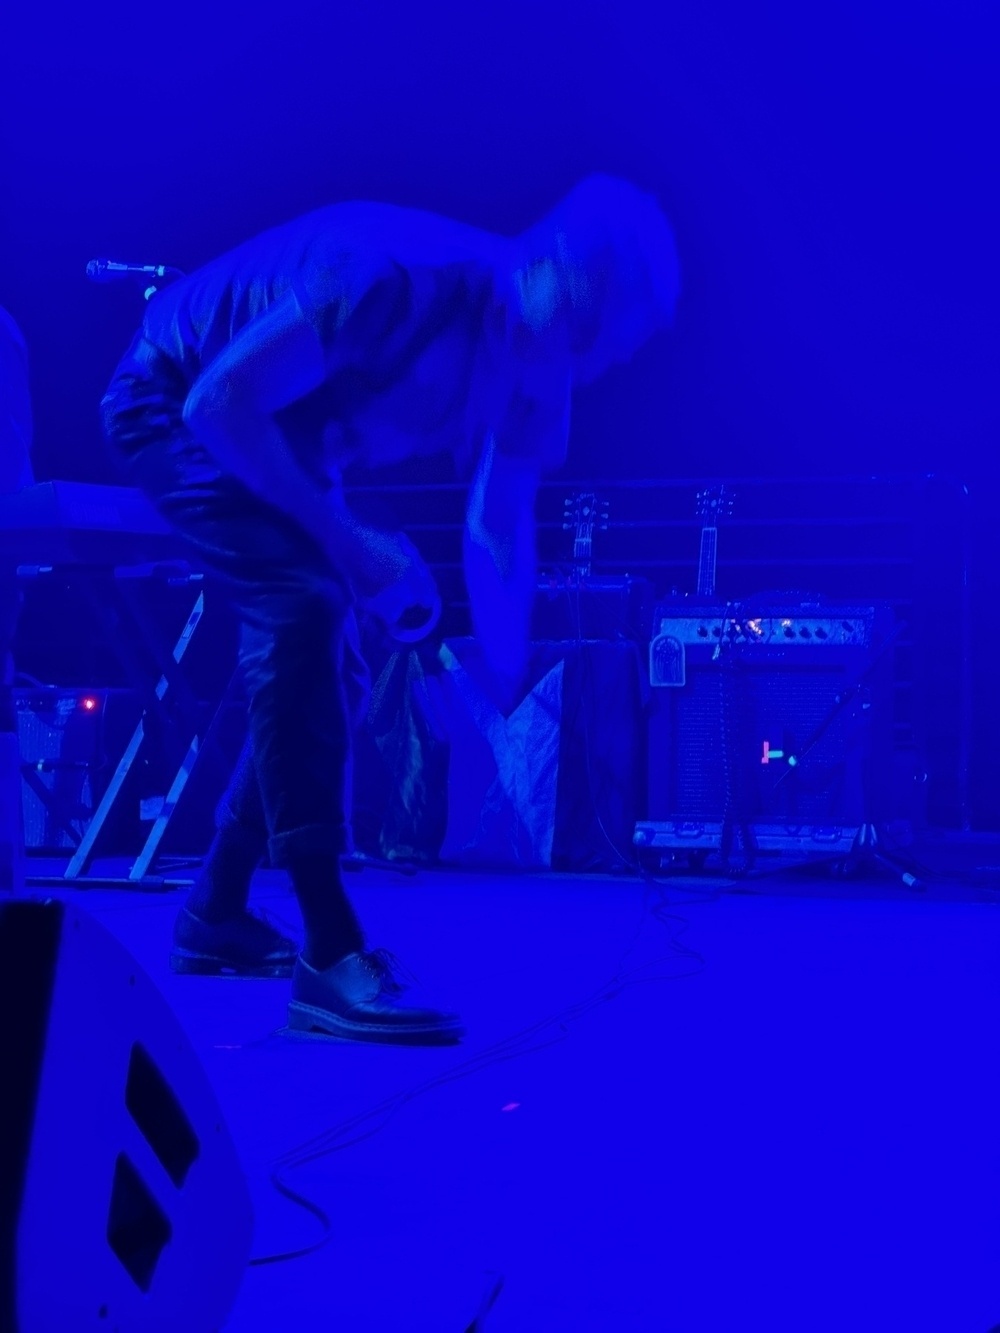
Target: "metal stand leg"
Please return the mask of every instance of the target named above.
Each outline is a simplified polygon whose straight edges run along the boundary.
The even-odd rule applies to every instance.
[[[137,725],[123,755],[81,842],[69,863],[63,877],[67,881],[80,880],[93,854],[95,845],[140,750],[146,735],[145,724],[148,708]],[[194,634],[204,615],[205,605],[204,591],[200,591],[172,652],[174,662],[179,663],[189,648]],[[171,792],[176,788],[174,804],[185,784],[197,750],[197,735],[193,739],[194,756],[190,747],[181,770],[184,775],[183,781],[175,780]],[[130,873],[129,882],[134,885],[146,882],[148,869],[156,846],[162,836],[162,828],[156,838],[151,851],[138,874]],[[155,688],[153,706],[162,701],[171,683],[165,673],[160,678]]]
[[[853,848],[844,865],[843,873],[849,875],[865,871],[882,870],[898,880],[906,887],[915,891],[924,891],[927,885],[901,859],[883,851],[877,828],[873,823],[866,823],[859,829]]]
[[[204,739],[197,734],[192,736],[188,749],[164,799],[163,805],[142,849],[131,869],[128,877],[131,882],[138,882],[146,879],[160,844],[176,811],[178,803],[199,759],[209,748],[224,709],[232,696],[238,676],[234,673],[205,731]]]

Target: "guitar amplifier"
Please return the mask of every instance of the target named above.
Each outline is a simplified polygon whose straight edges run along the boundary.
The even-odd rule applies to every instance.
[[[647,819],[635,826],[636,847],[718,848],[727,827],[738,825],[757,831],[759,847],[848,851],[860,826],[889,816],[894,763],[892,737],[892,645],[895,635],[892,608],[875,604],[784,603],[696,604],[680,598],[656,607],[649,662],[653,701],[650,715]]]

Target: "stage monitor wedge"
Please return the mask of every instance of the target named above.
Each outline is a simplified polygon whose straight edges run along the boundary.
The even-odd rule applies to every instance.
[[[0,1333],[51,1333],[55,1330],[112,1333],[210,1333],[222,1327],[239,1290],[252,1239],[252,1212],[247,1184],[211,1086],[187,1037],[160,992],[124,947],[94,919],[64,903],[12,900],[0,906],[0,1012],[6,1132],[0,1140]]]

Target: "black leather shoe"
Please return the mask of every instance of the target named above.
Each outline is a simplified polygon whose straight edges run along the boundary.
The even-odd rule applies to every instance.
[[[174,973],[252,978],[288,977],[292,975],[298,951],[296,944],[263,918],[248,912],[228,921],[215,924],[205,922],[182,907],[175,924],[174,945],[170,957],[170,968]]]
[[[463,1030],[457,1016],[415,1003],[406,997],[406,988],[395,974],[400,969],[396,960],[385,950],[351,953],[323,972],[313,968],[300,957],[294,966],[288,1028],[296,1031],[323,1034],[338,1038],[374,1042],[436,1045],[453,1044],[461,1040]]]

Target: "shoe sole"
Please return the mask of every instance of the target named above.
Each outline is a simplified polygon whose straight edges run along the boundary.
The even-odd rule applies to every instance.
[[[411,1026],[361,1024],[350,1021],[332,1012],[293,1000],[288,1005],[288,1028],[291,1033],[340,1039],[390,1044],[423,1045],[451,1045],[459,1043],[464,1035],[464,1030],[459,1024]]]
[[[294,961],[251,964],[238,963],[218,957],[174,950],[170,956],[170,969],[174,974],[252,979],[291,978],[294,968]]]

